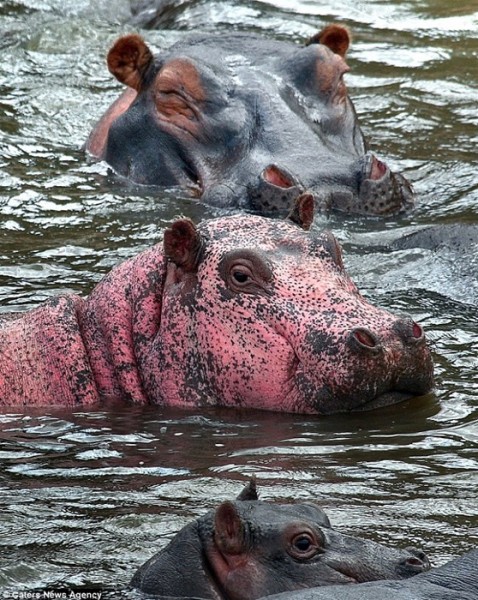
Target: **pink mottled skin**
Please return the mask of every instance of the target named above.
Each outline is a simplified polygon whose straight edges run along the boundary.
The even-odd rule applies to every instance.
[[[433,384],[433,365],[422,329],[408,317],[399,318],[366,302],[344,270],[339,246],[330,233],[311,234],[289,221],[278,221],[256,216],[234,216],[205,221],[196,228],[189,220],[179,220],[166,232],[164,242],[119,265],[98,284],[86,301],[74,296],[54,300],[14,320],[6,319],[0,329],[0,347],[5,358],[0,366],[0,405],[90,404],[111,398],[132,402],[176,406],[237,406],[280,411],[323,414],[352,410],[364,405],[379,406],[428,392]]]

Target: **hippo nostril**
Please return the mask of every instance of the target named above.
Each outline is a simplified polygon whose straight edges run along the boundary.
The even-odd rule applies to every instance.
[[[373,158],[371,171],[370,172],[370,179],[375,180],[381,179],[385,174],[387,170],[387,165],[383,162],[378,159],[374,156]]]
[[[420,572],[428,570],[431,568],[430,562],[426,553],[421,550],[417,549],[413,547],[410,547],[405,550],[412,556],[408,556],[400,563],[408,569],[415,572]]]
[[[417,557],[413,557],[405,560],[405,564],[409,566],[423,566],[423,562],[418,558]]]
[[[414,322],[413,324],[412,331],[412,336],[417,339],[421,338],[425,335],[424,334],[422,327],[418,324]]]
[[[362,161],[362,180],[368,180],[377,181],[381,179],[386,175],[389,170],[386,163],[378,159],[375,155],[371,153],[367,153]]]
[[[403,318],[405,319],[400,319],[393,324],[393,329],[404,342],[410,344],[416,344],[424,341],[425,337],[423,329],[420,325],[409,318]]]
[[[387,172],[388,168],[386,164],[371,153],[366,155],[363,166],[363,178],[375,181],[380,180]]]
[[[367,329],[363,328],[356,328],[351,331],[349,338],[349,341],[353,348],[358,349],[370,351],[376,351],[380,348],[379,342],[375,335]]]
[[[293,176],[288,173],[284,170],[278,167],[277,165],[272,164],[266,167],[262,173],[262,178],[267,182],[277,187],[285,189],[291,188],[296,186],[297,184]]]

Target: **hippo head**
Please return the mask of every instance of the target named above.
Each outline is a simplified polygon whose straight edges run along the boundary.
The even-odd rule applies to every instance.
[[[155,309],[154,338],[146,341],[138,334],[138,346],[134,352],[146,397],[159,404],[235,406],[292,412],[324,414],[385,405],[428,392],[434,383],[432,361],[422,328],[408,317],[398,317],[367,302],[345,272],[339,245],[331,233],[309,233],[291,222],[250,215],[207,220],[197,227],[187,219],[176,221],[164,234],[164,251],[167,261],[162,292],[155,291],[156,298],[161,292],[161,307]],[[310,223],[312,199],[307,195],[294,220]],[[151,323],[153,314],[143,315]]]
[[[342,534],[333,528],[325,512],[316,503],[276,504],[261,501],[246,494],[245,498],[231,502],[227,501],[181,530],[169,545],[143,565],[134,575],[131,584],[144,592],[163,597],[198,597],[217,600],[254,600],[266,595],[319,586],[344,585],[383,579],[406,579],[428,570],[431,564],[423,551],[412,548],[401,550],[387,547],[374,542]]]
[[[296,198],[305,191],[313,195],[319,208],[373,215],[387,215],[399,212],[413,205],[412,187],[403,176],[391,172],[387,165],[368,151],[343,79],[349,69],[344,58],[350,42],[348,30],[340,25],[330,25],[311,39],[306,47],[284,42],[261,39],[249,34],[235,34],[189,37],[156,58],[140,36],[128,35],[119,39],[108,54],[108,67],[117,79],[128,86],[128,90],[106,113],[91,134],[86,147],[92,154],[107,161],[118,173],[140,184],[170,186],[181,186],[211,205],[240,207],[266,215],[287,214]]]

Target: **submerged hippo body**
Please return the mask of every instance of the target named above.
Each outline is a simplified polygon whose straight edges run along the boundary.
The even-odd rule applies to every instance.
[[[414,576],[430,568],[429,561],[424,553],[417,549],[398,550],[358,538],[342,534],[332,528],[326,514],[314,503],[275,504],[259,501],[251,484],[235,502],[226,502],[182,529],[166,547],[141,567],[133,577],[131,585],[146,593],[161,597],[190,597],[219,600],[254,600],[268,594],[315,586],[340,585],[391,578],[401,579]]]
[[[260,600],[384,600],[388,599],[399,600],[476,600],[478,596],[478,550],[475,549],[460,557],[438,568],[422,573],[411,579],[406,580],[374,581],[352,586],[341,586],[319,587],[293,592],[280,593],[268,596]]]
[[[349,34],[343,26],[331,25],[312,38],[305,48],[286,42],[263,39],[246,33],[190,36],[156,57],[138,35],[121,37],[109,52],[108,67],[117,79],[129,87],[102,117],[91,134],[86,147],[91,154],[106,161],[119,174],[139,184],[184,187],[210,205],[237,207],[269,215],[286,214],[296,198],[304,191],[313,194],[318,207],[362,214],[383,215],[396,213],[414,204],[410,185],[403,176],[391,173],[389,168],[368,151],[343,79],[348,69],[344,59],[349,45]]]
[[[339,245],[330,233],[311,234],[294,223],[255,216],[234,216],[204,221],[197,229],[190,220],[178,220],[165,233],[163,246],[157,245],[116,267],[100,282],[86,300],[74,295],[54,298],[38,308],[0,321],[0,405],[91,404],[104,399],[123,399],[131,402],[181,406],[222,405],[308,413],[330,413],[388,404],[429,391],[433,382],[431,357],[421,327],[409,318],[399,318],[366,302],[344,271]],[[310,197],[306,197],[292,218],[309,225],[313,217]]]

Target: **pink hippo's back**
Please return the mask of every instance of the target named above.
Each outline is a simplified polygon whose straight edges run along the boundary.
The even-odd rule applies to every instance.
[[[18,313],[12,316],[1,316],[0,321],[0,344],[1,354],[0,377],[0,405],[37,405],[60,404],[65,405],[90,404],[98,402],[99,398],[84,345],[78,329],[77,312],[84,302],[80,297],[73,296],[59,297],[48,301],[39,307],[27,313]]]

